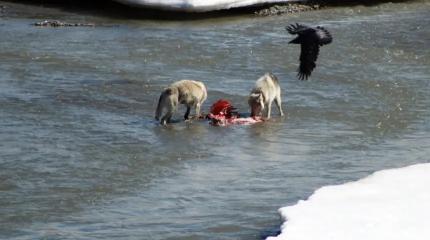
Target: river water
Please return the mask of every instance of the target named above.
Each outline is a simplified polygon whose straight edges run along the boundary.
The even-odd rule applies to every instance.
[[[277,233],[281,223],[277,209],[306,198],[317,188],[359,179],[377,170],[430,161],[430,16],[430,1],[421,1],[373,6],[340,7],[292,15],[260,18],[248,15],[235,16],[189,21],[162,21],[118,18],[30,6],[25,13],[1,17],[0,31],[0,239],[261,239]],[[248,112],[246,97],[258,77],[269,71],[277,75],[281,82],[284,112],[288,115],[282,118],[273,108],[273,119],[265,123],[248,126],[214,127],[204,121],[180,122],[163,128],[153,120],[155,105],[161,90],[172,81],[186,78],[201,80],[206,84],[209,96],[202,109],[207,112],[211,103],[220,98],[229,98],[241,112]],[[317,66],[309,81],[300,81],[295,77],[300,48],[295,45],[286,45],[291,38],[284,29],[287,24],[296,22],[325,26],[334,35],[334,42],[321,48]],[[67,28],[37,28],[30,24],[46,18],[97,23],[104,26]],[[185,109],[181,107],[175,118],[180,119]],[[26,7],[12,4],[8,11]]]

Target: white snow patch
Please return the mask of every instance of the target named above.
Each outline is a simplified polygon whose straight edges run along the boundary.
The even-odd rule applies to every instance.
[[[276,237],[268,237],[267,240],[370,240],[425,240],[430,239],[430,163],[413,165],[403,168],[379,171],[361,180],[340,185],[323,187],[319,189],[306,201],[301,200],[295,205],[279,209],[280,214],[285,221],[280,235]]]
[[[134,6],[148,7],[167,10],[172,10],[192,12],[201,12],[233,8],[251,6],[256,5],[260,5],[272,3],[291,2],[295,0],[115,0],[115,1]]]

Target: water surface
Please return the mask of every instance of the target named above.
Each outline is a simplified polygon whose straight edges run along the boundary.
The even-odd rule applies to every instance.
[[[278,208],[306,198],[318,187],[359,179],[377,170],[429,161],[430,147],[430,69],[430,34],[429,1],[367,6],[343,7],[293,15],[262,18],[247,16],[229,17],[196,21],[160,21],[119,19],[53,10],[32,13],[1,18],[0,30],[0,238],[11,239],[260,239],[277,231],[281,222],[277,213]],[[247,112],[246,96],[256,80],[270,70],[281,80],[285,117],[281,118],[273,108],[273,120],[252,126],[212,127],[206,121],[181,122],[164,128],[153,121],[154,110],[160,91],[172,81],[187,78],[201,80],[208,86],[209,96],[203,107],[205,112],[217,98],[229,98],[240,111]],[[283,28],[293,22],[325,26],[332,32],[335,42],[321,49],[317,67],[309,81],[297,81],[295,70],[298,65],[299,47],[286,44],[291,38]],[[29,24],[49,17],[69,21],[86,21],[106,25],[92,28],[37,28]],[[185,109],[181,108],[175,118],[180,119]]]

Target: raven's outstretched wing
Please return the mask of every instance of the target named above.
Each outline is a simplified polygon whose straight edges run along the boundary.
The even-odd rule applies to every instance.
[[[319,45],[322,46],[328,44],[332,42],[332,37],[330,33],[324,28],[320,26],[317,26],[315,32],[317,36]]]
[[[304,31],[311,29],[311,28],[305,25],[300,24],[296,23],[295,25],[293,24],[290,25],[286,27],[286,29],[289,33],[295,35],[293,34],[298,34]]]
[[[301,44],[300,65],[298,69],[298,73],[297,75],[300,80],[307,80],[313,70],[316,66],[316,62],[319,52],[319,45],[315,43],[309,42],[308,42],[304,44]]]
[[[288,43],[301,44],[300,65],[298,71],[298,78],[301,80],[306,80],[311,74],[313,70],[316,66],[316,61],[318,57],[319,51],[319,46],[323,46],[332,42],[332,37],[330,33],[324,28],[319,26],[315,28],[310,27],[296,23],[296,25],[292,24],[286,27],[286,30],[291,34],[297,34],[298,36]]]

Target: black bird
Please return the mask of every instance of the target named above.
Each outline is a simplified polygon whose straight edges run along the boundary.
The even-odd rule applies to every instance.
[[[319,47],[328,44],[332,42],[332,36],[325,28],[318,26],[315,28],[310,27],[296,23],[296,25],[292,24],[286,27],[286,30],[291,34],[297,34],[298,36],[288,43],[301,44],[300,63],[297,76],[301,80],[307,80],[311,73],[316,66],[315,62],[316,62],[319,52]]]

